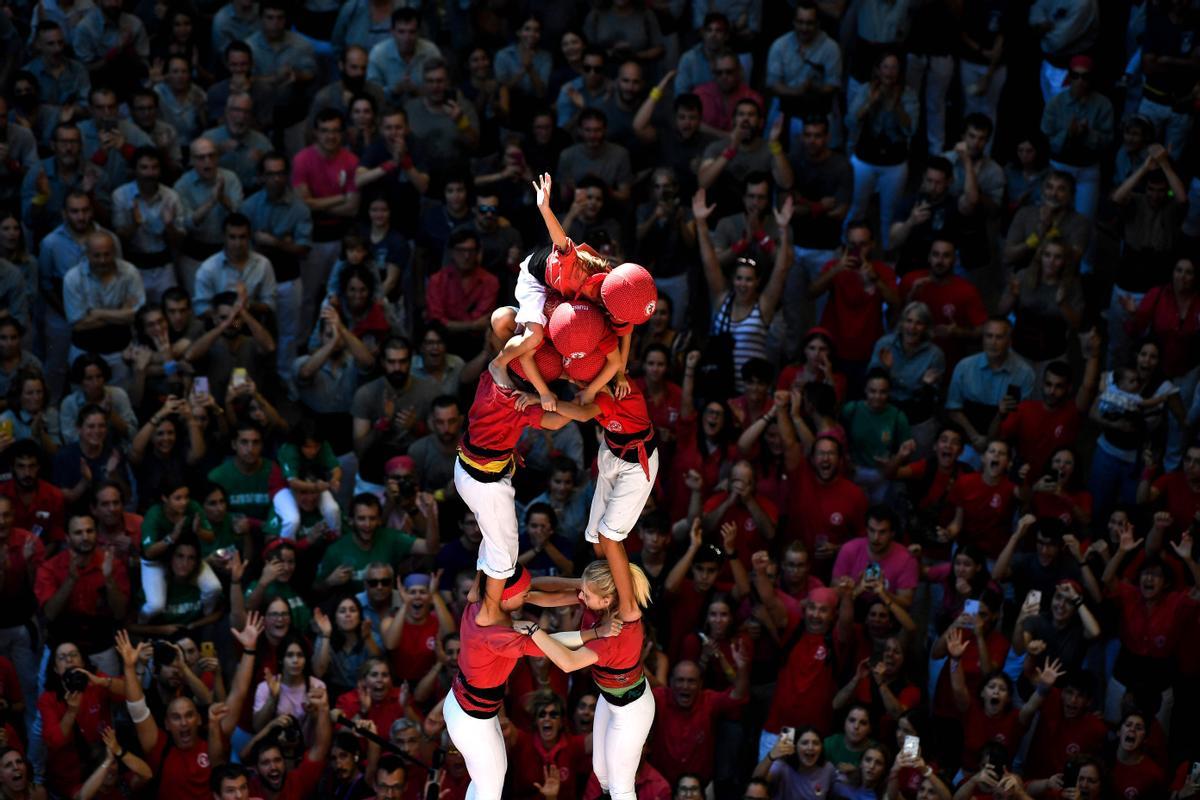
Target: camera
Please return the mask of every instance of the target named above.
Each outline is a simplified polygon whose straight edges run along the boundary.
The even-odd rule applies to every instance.
[[[62,677],[62,683],[67,692],[72,692],[76,693],[84,691],[89,684],[89,677],[85,672],[79,669],[69,669]]]
[[[397,488],[400,495],[407,497],[411,497],[415,495],[417,491],[417,485],[411,476],[403,476],[396,480]]]

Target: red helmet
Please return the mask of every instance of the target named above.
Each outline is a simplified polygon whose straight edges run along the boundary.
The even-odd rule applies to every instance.
[[[648,320],[655,310],[658,295],[657,288],[651,275],[645,268],[637,264],[627,262],[620,265],[606,275],[601,286],[601,296],[606,309],[615,321],[622,323],[642,324]]]
[[[587,385],[597,376],[604,367],[607,358],[606,354],[597,349],[578,358],[565,359],[564,368],[568,377],[582,385]]]
[[[568,359],[579,358],[595,350],[598,344],[611,330],[610,324],[604,313],[594,305],[585,301],[577,300],[560,304],[549,318],[547,331],[555,349]]]
[[[548,340],[544,340],[534,354],[534,362],[543,380],[548,383],[557,379],[563,374],[563,358]],[[513,373],[525,381],[529,380],[518,358],[509,362],[509,367]]]

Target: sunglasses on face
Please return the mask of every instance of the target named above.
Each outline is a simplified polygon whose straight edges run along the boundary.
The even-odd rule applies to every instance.
[[[478,212],[482,214],[496,214],[498,211],[498,207],[494,205],[481,204],[477,208]]]

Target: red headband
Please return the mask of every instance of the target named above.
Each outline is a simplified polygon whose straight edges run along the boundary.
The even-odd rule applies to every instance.
[[[515,569],[514,576],[515,582],[505,587],[502,593],[501,601],[506,600],[521,594],[528,590],[531,585],[531,577],[529,572],[522,565],[518,563]]]

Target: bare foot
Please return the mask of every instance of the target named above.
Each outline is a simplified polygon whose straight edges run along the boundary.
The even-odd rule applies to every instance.
[[[497,386],[507,389],[511,389],[515,388],[507,373],[506,367],[502,366],[494,359],[488,366],[489,372]]]

